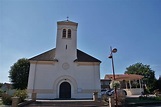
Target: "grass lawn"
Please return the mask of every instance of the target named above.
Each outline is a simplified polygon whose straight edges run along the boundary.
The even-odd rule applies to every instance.
[[[128,98],[126,99],[126,103],[131,104],[144,103],[150,103],[161,102],[161,97],[143,97],[141,98]]]

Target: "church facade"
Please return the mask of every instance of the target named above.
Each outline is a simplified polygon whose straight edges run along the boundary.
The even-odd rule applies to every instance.
[[[56,48],[54,48],[48,51],[36,56],[29,59],[30,63],[30,67],[28,83],[28,87],[27,89],[30,96],[32,92],[33,93],[37,93],[37,98],[48,99],[63,98],[61,99],[80,98],[92,98],[92,95],[94,91],[100,92],[101,88],[100,81],[100,65],[101,61],[93,57],[78,49],[77,48],[77,31],[78,23],[73,22],[68,20],[64,21],[61,21],[57,22],[57,31],[56,44]]]

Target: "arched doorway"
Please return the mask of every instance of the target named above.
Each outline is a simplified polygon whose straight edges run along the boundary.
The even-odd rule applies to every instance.
[[[64,82],[60,84],[59,91],[59,98],[67,99],[71,98],[71,86],[68,82]]]

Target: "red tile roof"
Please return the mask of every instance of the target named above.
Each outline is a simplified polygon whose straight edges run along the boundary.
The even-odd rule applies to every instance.
[[[143,76],[142,75],[132,74],[116,74],[115,77],[115,79],[120,81],[127,80],[125,81],[132,80],[138,80],[143,78]],[[105,79],[113,79],[113,75],[111,74],[109,75],[105,75]]]

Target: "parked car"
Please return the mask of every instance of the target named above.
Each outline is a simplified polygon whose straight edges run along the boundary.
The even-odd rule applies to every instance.
[[[101,96],[105,95],[110,96],[114,93],[114,92],[113,88],[112,90],[101,90]]]
[[[107,90],[106,89],[102,89],[101,92],[101,96],[105,95]]]
[[[114,95],[114,89],[110,90],[106,93],[106,95],[111,96],[113,93]]]
[[[113,89],[109,90],[101,90],[101,96],[105,95],[110,96],[114,94],[115,92],[115,90]],[[127,93],[125,90],[119,90],[119,92],[122,91],[122,94],[123,92],[126,97]],[[117,91],[118,93],[118,90]]]

